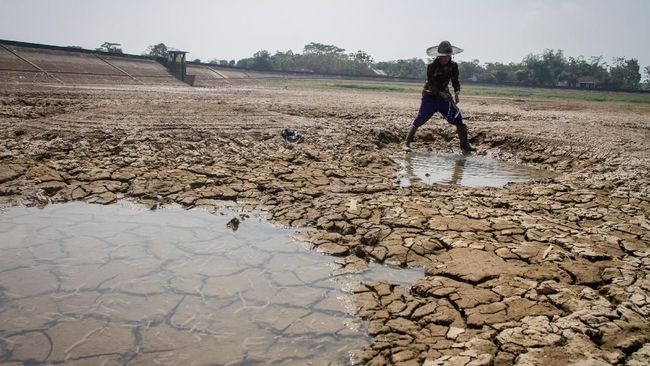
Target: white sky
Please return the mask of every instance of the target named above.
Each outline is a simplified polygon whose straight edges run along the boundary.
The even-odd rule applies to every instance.
[[[444,1],[404,0],[178,0],[0,0],[0,39],[4,39],[64,46],[73,45],[93,49],[106,41],[120,43],[125,53],[140,54],[150,45],[162,42],[171,47],[189,51],[189,59],[242,59],[264,48],[270,52],[292,50],[298,54],[309,41],[332,44],[351,52],[362,50],[371,55],[376,62],[416,57],[425,58],[425,49],[445,39],[466,50],[456,58],[467,61],[477,59],[483,62],[519,62],[529,53],[541,54],[547,48],[564,50],[566,56],[602,56],[611,66],[613,57],[621,56],[638,59],[643,73],[643,67],[650,65],[650,0],[448,0]]]

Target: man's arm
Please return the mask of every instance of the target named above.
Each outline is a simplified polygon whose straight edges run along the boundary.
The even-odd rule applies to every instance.
[[[455,95],[454,96],[455,102],[458,103],[459,101],[459,96],[461,88],[460,86],[458,64],[454,62],[452,65],[452,73],[451,80]]]

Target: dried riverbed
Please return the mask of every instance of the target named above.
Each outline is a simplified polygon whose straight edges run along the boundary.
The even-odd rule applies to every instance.
[[[273,223],[295,227],[311,227],[301,237],[317,250],[335,256],[342,269],[361,272],[369,262],[425,268],[425,276],[409,286],[383,281],[368,281],[353,289],[358,316],[366,321],[371,343],[354,353],[353,361],[371,365],[565,364],[580,360],[595,364],[645,364],[650,354],[649,202],[650,108],[644,105],[606,103],[465,98],[461,103],[473,143],[490,156],[554,172],[551,177],[499,187],[477,187],[417,182],[401,188],[395,156],[420,99],[415,94],[304,89],[269,85],[230,85],[221,89],[163,88],[65,88],[0,86],[0,202],[4,205],[38,206],[74,200],[110,204],[129,197],[153,208],[172,203],[190,207],[219,207],[236,203],[240,208],[264,210]],[[418,134],[415,145],[419,151],[458,152],[454,130],[435,117]],[[10,361],[17,350],[10,327],[4,322],[0,326],[0,360]],[[0,312],[8,311],[12,293],[9,289],[14,266],[0,268]],[[287,143],[279,134],[285,128],[299,131],[305,138],[301,144]]]

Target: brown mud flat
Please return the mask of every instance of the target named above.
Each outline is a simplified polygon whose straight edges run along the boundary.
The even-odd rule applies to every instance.
[[[75,200],[106,204],[130,197],[152,206],[177,203],[187,207],[218,206],[234,201],[242,208],[264,210],[273,222],[294,227],[314,227],[303,235],[317,250],[339,257],[340,266],[363,269],[368,261],[403,266],[424,267],[426,276],[409,287],[383,282],[365,283],[354,290],[360,316],[367,321],[371,344],[353,355],[360,364],[439,365],[567,364],[580,361],[592,364],[647,364],[650,353],[650,223],[649,218],[650,108],[644,105],[587,102],[515,101],[466,97],[460,105],[468,121],[471,140],[482,152],[554,171],[555,178],[491,188],[415,184],[402,189],[395,177],[397,167],[390,157],[399,153],[401,142],[419,101],[418,95],[386,92],[315,90],[249,83],[216,89],[138,87],[120,88],[57,88],[42,86],[0,86],[0,204],[40,205]],[[415,148],[457,151],[457,141],[452,128],[435,116],[416,136]],[[0,329],[1,358],[10,362],[14,344],[6,341],[7,329]],[[304,143],[288,144],[279,134],[285,127],[304,134]],[[0,280],[0,294],[6,296],[2,279],[12,271],[4,268]]]

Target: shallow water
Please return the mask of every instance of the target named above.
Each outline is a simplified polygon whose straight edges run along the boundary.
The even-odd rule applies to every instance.
[[[377,266],[362,275],[334,275],[331,258],[306,249],[291,237],[294,231],[279,228],[261,220],[226,211],[220,215],[196,210],[164,209],[153,212],[123,205],[100,206],[80,203],[47,206],[43,209],[14,207],[0,214],[0,361],[56,363],[77,361],[97,365],[132,364],[202,365],[207,364],[327,364],[332,361],[347,363],[349,352],[368,343],[360,320],[354,317],[350,294],[342,291],[358,281],[386,279],[390,282],[407,284],[424,275],[421,270],[403,270]],[[237,215],[242,221],[236,231],[230,230],[226,224]]]
[[[413,178],[427,184],[432,184],[436,183],[467,186],[472,187],[501,187],[511,182],[524,182],[532,180],[553,177],[554,173],[524,165],[492,158],[488,156],[474,155],[468,155],[434,152],[412,152],[402,156],[393,158],[400,166],[400,170],[397,174],[400,180],[400,185],[405,187],[410,185]]]

